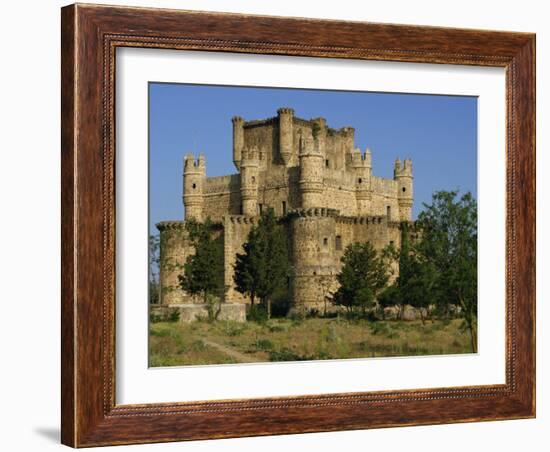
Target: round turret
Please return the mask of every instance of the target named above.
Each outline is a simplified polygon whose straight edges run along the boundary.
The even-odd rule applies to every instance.
[[[371,158],[371,153],[368,147],[363,155],[359,149],[357,149],[352,153],[352,160],[351,165],[354,171],[355,177],[356,198],[358,215],[367,215],[371,214],[371,201],[372,197],[371,178],[372,173]]]
[[[259,160],[258,150],[255,148],[245,149],[243,151],[241,163],[241,188],[242,214],[246,216],[254,216],[258,214],[258,194]]]
[[[292,260],[294,264],[291,279],[291,292],[294,302],[290,314],[297,312],[305,312],[310,309],[316,309],[320,311],[323,309],[323,299],[320,295],[320,282],[326,278],[333,279],[338,272],[338,265],[335,265],[334,255],[336,247],[335,219],[339,212],[333,209],[313,208],[315,209],[299,209],[290,215],[290,232],[292,239]]]
[[[397,194],[399,209],[399,221],[412,221],[413,190],[412,160],[406,158],[401,164],[401,160],[397,159],[394,166],[394,179],[397,183]]]
[[[244,120],[240,117],[236,116],[232,118],[233,130],[233,162],[238,171],[240,168],[242,156],[242,152],[244,145]]]
[[[299,184],[302,202],[302,208],[322,207],[323,178],[324,164],[324,156],[315,148],[313,136],[304,137],[303,134],[300,138],[300,177]]]
[[[285,165],[289,164],[292,156],[293,148],[293,132],[294,110],[290,108],[281,108],[276,112],[278,113],[279,129],[279,152],[282,160]]]
[[[183,199],[185,210],[185,220],[193,218],[198,221],[203,221],[203,204],[204,206],[203,192],[205,181],[205,159],[202,153],[196,161],[191,153],[184,157],[184,175]]]

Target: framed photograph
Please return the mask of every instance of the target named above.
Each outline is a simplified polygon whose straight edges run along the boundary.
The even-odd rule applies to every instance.
[[[526,418],[535,417],[535,39],[534,34],[76,4],[62,8],[62,443],[77,447]]]

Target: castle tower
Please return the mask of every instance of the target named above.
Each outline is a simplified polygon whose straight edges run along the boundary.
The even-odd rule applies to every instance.
[[[321,154],[326,157],[326,138],[327,132],[326,119],[320,117],[311,120],[313,124],[312,133],[314,140],[314,145],[317,151]]]
[[[201,154],[196,161],[193,154],[189,154],[184,157],[184,174],[183,199],[185,210],[185,220],[193,218],[198,221],[203,221],[203,207],[204,203],[203,192],[205,181],[205,157]]]
[[[372,197],[371,178],[372,172],[371,153],[368,147],[362,155],[360,149],[356,149],[352,154],[351,159],[351,163],[355,176],[356,199],[357,203],[357,211],[358,215],[369,215],[371,212],[371,201]]]
[[[300,138],[300,152],[299,156],[300,164],[300,170],[299,189],[301,194],[302,208],[321,207],[323,203],[322,201],[323,183],[324,159],[324,155],[319,152],[315,145],[312,135],[305,137],[302,135]]]
[[[293,151],[293,132],[294,110],[290,108],[281,108],[276,112],[278,113],[279,131],[279,152],[282,160],[286,167],[290,162]]]
[[[237,169],[240,170],[241,161],[242,157],[242,152],[244,145],[244,120],[240,117],[236,116],[232,118],[233,128],[233,162]]]
[[[242,214],[246,216],[256,216],[258,213],[258,194],[259,160],[258,150],[255,148],[244,148],[242,153],[241,168],[240,172],[241,176],[241,188]]]
[[[187,257],[194,254],[195,251],[192,245],[185,227],[185,222],[181,221],[163,221],[156,225],[160,235],[160,259],[159,268],[160,272],[159,279],[161,289],[159,294],[160,298],[159,302],[164,305],[176,304],[193,302],[194,296],[181,290],[178,277],[181,273],[180,264],[186,262]]]
[[[297,209],[290,218],[290,228],[293,269],[291,277],[291,289],[292,307],[290,313],[297,312],[304,312],[312,308],[322,311],[324,299],[322,288],[325,279],[334,280],[339,268],[334,258],[336,244],[335,225],[335,219],[340,212],[334,209],[316,208],[310,209]]]
[[[355,140],[354,142],[355,128],[347,126],[349,127],[344,127],[340,129],[340,133],[343,139],[342,142],[344,156],[354,152],[355,146]]]
[[[397,158],[394,165],[394,179],[397,183],[398,191],[397,195],[399,208],[399,221],[412,221],[413,190],[412,160],[406,158],[403,163]]]

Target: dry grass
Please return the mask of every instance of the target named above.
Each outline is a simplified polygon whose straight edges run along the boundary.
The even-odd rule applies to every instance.
[[[284,361],[330,359],[470,353],[469,335],[460,329],[461,320],[443,321],[439,320],[429,321],[424,325],[419,321],[408,322],[390,321],[371,322],[364,320],[352,321],[335,318],[331,319],[312,318],[303,320],[273,319],[263,323],[250,322],[242,323],[223,321],[213,322],[174,323],[166,322],[151,324],[149,363],[151,367],[161,366],[215,364],[261,361]],[[217,348],[211,346],[212,342],[237,352],[231,356]]]

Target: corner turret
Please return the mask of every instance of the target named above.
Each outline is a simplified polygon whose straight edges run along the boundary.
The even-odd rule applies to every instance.
[[[281,159],[285,166],[288,166],[291,160],[293,149],[293,142],[294,138],[293,133],[294,111],[292,108],[281,108],[277,110],[279,126],[279,152]]]
[[[204,202],[203,193],[206,173],[205,168],[205,157],[201,153],[196,161],[193,154],[188,154],[184,157],[183,190],[183,201],[185,209],[185,220],[193,218],[198,221],[203,221],[203,210]]]
[[[339,128],[339,132],[343,140],[343,152],[345,156],[353,152],[355,148],[355,128],[347,126],[340,129]]]
[[[399,217],[400,221],[412,221],[413,190],[413,184],[412,161],[411,159],[405,159],[402,164],[399,159],[396,159],[394,166],[394,179],[397,183],[397,194],[399,209]]]
[[[242,156],[242,152],[244,145],[244,119],[238,116],[232,117],[233,131],[233,162],[238,171],[240,168]]]
[[[301,208],[321,207],[322,203],[323,185],[324,157],[316,146],[312,134],[305,136],[300,134],[300,146],[299,150],[300,172],[299,186],[302,200]]]
[[[311,120],[312,124],[312,134],[316,150],[326,158],[326,145],[327,127],[325,118],[319,117]]]
[[[241,168],[240,174],[241,176],[241,188],[242,214],[246,216],[256,216],[258,213],[258,201],[259,155],[258,149],[254,147],[252,148],[244,148],[242,153]]]
[[[371,208],[372,193],[371,182],[372,171],[371,156],[371,151],[367,148],[364,154],[361,153],[360,149],[356,149],[351,156],[351,166],[353,169],[355,177],[355,183],[357,207],[357,211],[358,215],[366,215],[370,214]]]

